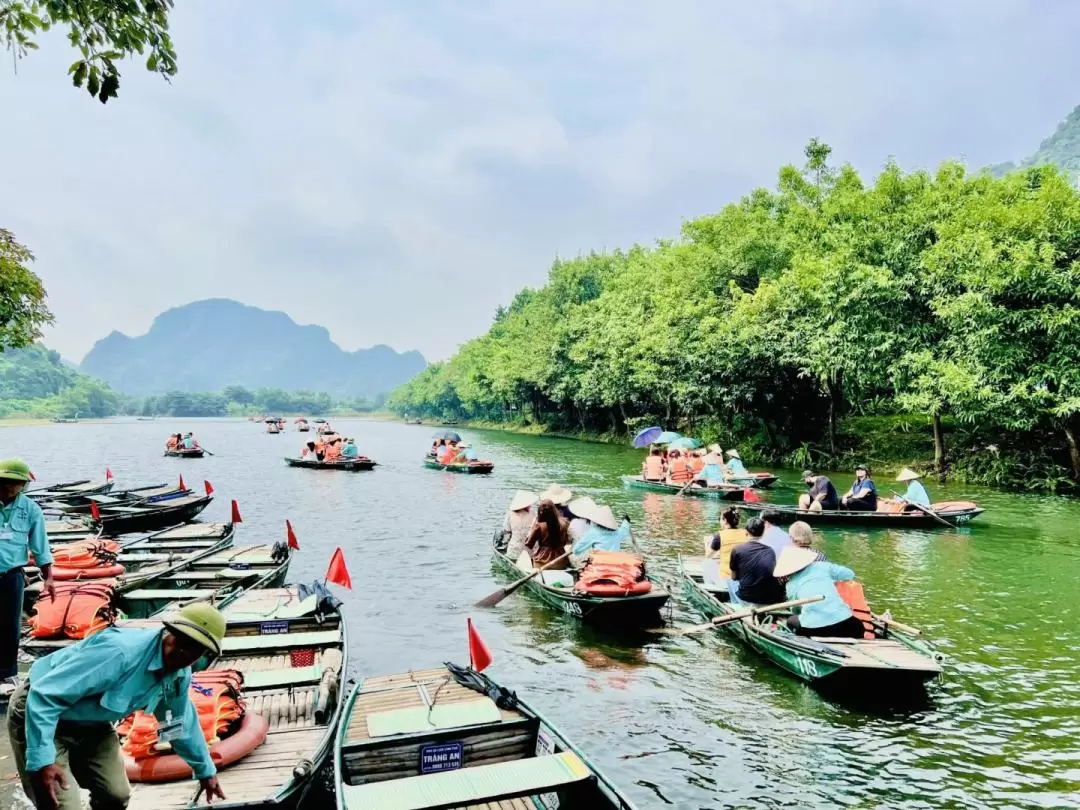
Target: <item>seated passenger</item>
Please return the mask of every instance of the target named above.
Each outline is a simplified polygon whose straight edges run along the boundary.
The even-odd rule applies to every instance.
[[[325,460],[329,462],[335,461],[340,457],[342,445],[340,438],[335,438],[327,443],[325,447],[324,456]]]
[[[624,516],[621,521],[616,519],[610,507],[593,504],[586,518],[590,525],[582,537],[573,544],[571,560],[576,562],[579,568],[592,550],[611,551],[619,551],[624,540],[630,536],[631,526],[628,517]]]
[[[189,433],[184,434],[182,441],[182,447],[185,449],[193,449],[198,447],[198,442],[194,438],[192,433],[188,432]]]
[[[341,450],[341,457],[348,459],[356,459],[360,454],[353,438],[348,438]]]
[[[731,600],[758,604],[773,604],[785,601],[783,586],[778,581],[773,573],[776,563],[776,556],[774,550],[760,541],[766,527],[760,518],[751,518],[745,528],[750,540],[735,547],[730,554],[730,568],[732,580],[729,584],[729,592]]]
[[[661,482],[665,479],[666,468],[665,461],[661,449],[655,447],[650,454],[645,458],[642,464],[642,476],[644,480]]]
[[[525,543],[525,548],[528,554],[531,567],[538,568],[550,563],[566,554],[568,524],[561,518],[555,504],[549,500],[543,500],[538,504],[536,521],[531,530]],[[569,568],[569,559],[564,557],[552,566],[552,570],[563,570]]]
[[[728,477],[738,478],[748,476],[749,472],[743,463],[740,455],[736,449],[729,449],[726,453],[728,460],[725,466],[725,470]]]
[[[910,468],[904,467],[897,476],[895,480],[902,483],[906,482],[908,486],[906,492],[902,494],[902,499],[888,499],[887,503],[899,506],[903,512],[922,512],[915,504],[928,508],[932,505],[930,498],[925,488],[919,480],[922,476]]]
[[[436,458],[438,462],[445,463],[450,454],[450,449],[445,439],[440,439],[436,449]]]
[[[721,514],[720,523],[720,529],[710,537],[706,537],[706,558],[719,560],[719,574],[723,579],[732,577],[730,566],[730,556],[735,547],[748,541],[749,537],[745,530],[739,528],[740,515],[737,509],[732,507],[727,509]]]
[[[698,475],[698,479],[703,480],[707,486],[717,486],[725,482],[723,455],[721,448],[718,444],[713,444],[708,448],[709,452],[703,458],[703,468]]]
[[[809,524],[803,521],[796,521],[789,526],[788,531],[792,544],[796,547],[814,550],[813,547],[813,541],[814,537],[812,528]],[[815,550],[818,561],[827,561],[826,556],[821,552]]]
[[[592,525],[589,519],[597,505],[590,497],[583,497],[571,501],[568,505],[568,510],[571,515],[568,528],[568,535],[571,545],[581,539]]]
[[[695,479],[700,478],[705,466],[704,458],[705,454],[705,450],[690,451],[688,461],[690,465],[692,473]]]
[[[512,499],[504,519],[502,531],[506,546],[504,553],[512,560],[516,561],[522,552],[535,520],[532,508],[539,500],[535,494],[524,491],[518,491]]]
[[[556,509],[562,519],[568,523],[574,516],[570,511],[568,507],[573,495],[571,490],[563,486],[556,484],[551,484],[547,488],[540,496],[541,500],[550,500],[556,507]]]
[[[692,480],[693,476],[690,463],[681,454],[679,450],[672,450],[669,456],[668,483],[671,484],[682,486]]]
[[[802,477],[809,491],[801,495],[799,501],[799,509],[806,511],[838,510],[839,500],[835,487],[828,477],[821,475],[816,475],[812,470],[804,470]]]
[[[877,511],[877,493],[875,485],[869,476],[869,471],[865,465],[860,465],[855,468],[856,478],[851,488],[841,499],[840,509],[858,511]]]
[[[838,592],[833,582],[854,580],[855,576],[851,569],[833,563],[817,561],[815,552],[809,549],[791,548],[784,550],[775,566],[774,575],[783,581],[787,600],[795,600],[821,595],[823,600],[792,608],[794,615],[787,619],[787,626],[799,636],[863,638],[864,626]]]
[[[173,450],[177,449],[180,445],[182,438],[180,434],[171,434],[168,439],[165,447],[169,450]]]

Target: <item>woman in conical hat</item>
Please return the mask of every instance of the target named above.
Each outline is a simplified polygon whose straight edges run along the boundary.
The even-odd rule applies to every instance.
[[[527,491],[517,491],[512,499],[505,517],[502,529],[503,540],[507,543],[505,554],[516,561],[524,549],[524,545],[535,521],[535,516],[532,508],[539,500],[535,494]]]
[[[896,482],[907,483],[907,490],[902,496],[894,501],[900,507],[902,512],[921,512],[917,505],[929,508],[931,504],[930,498],[925,488],[920,481],[921,475],[908,467],[904,467],[896,477]]]
[[[777,560],[772,574],[784,585],[786,598],[792,600],[822,596],[822,600],[793,608],[794,615],[787,620],[788,627],[800,636],[863,638],[865,628],[836,589],[835,582],[855,580],[855,574],[851,569],[833,563],[818,561],[816,552],[811,549],[791,546],[784,548]]]

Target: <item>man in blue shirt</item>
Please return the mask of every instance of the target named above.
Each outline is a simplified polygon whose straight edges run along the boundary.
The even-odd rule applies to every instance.
[[[24,569],[29,563],[29,551],[33,553],[43,578],[43,593],[55,599],[55,587],[52,574],[52,557],[46,534],[45,521],[41,508],[21,492],[30,478],[30,471],[26,463],[18,459],[0,460],[0,694],[10,694],[17,685],[17,661],[24,595]]]
[[[89,790],[91,810],[125,810],[131,794],[118,738],[112,724],[140,709],[159,718],[159,740],[170,742],[174,751],[190,765],[208,802],[215,797],[224,799],[196,711],[190,698],[191,668],[204,655],[219,656],[227,622],[221,613],[205,603],[188,605],[165,623],[165,630],[150,628],[109,628],[37,661],[30,670],[29,679],[14,692],[8,710],[8,732],[24,790],[39,810],[80,810],[79,786]]]
[[[868,467],[860,464],[855,469],[856,478],[850,490],[841,499],[841,509],[855,511],[877,511],[877,493],[875,483],[870,479]]]
[[[778,559],[784,549],[793,545],[791,537],[786,530],[781,527],[783,516],[774,509],[764,510],[760,516],[765,526],[764,532],[759,541],[772,549]]]

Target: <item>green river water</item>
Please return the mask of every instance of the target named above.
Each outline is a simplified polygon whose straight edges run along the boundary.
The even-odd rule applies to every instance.
[[[299,450],[302,434],[267,435],[245,420],[161,420],[3,428],[0,456],[22,455],[44,482],[101,476],[111,466],[120,486],[170,481],[182,472],[190,486],[211,479],[217,496],[204,518],[226,520],[229,499],[238,499],[244,518],[236,543],[281,540],[285,518],[292,520],[303,548],[292,564],[291,581],[321,578],[333,547],[343,547],[355,589],[343,597],[350,626],[352,675],[379,674],[466,660],[465,618],[471,616],[495,655],[490,675],[517,690],[557,723],[641,807],[1038,808],[1080,806],[1080,503],[1062,497],[1018,495],[966,486],[929,486],[935,500],[974,498],[988,511],[967,529],[922,531],[824,529],[818,533],[828,558],[856,569],[875,611],[890,608],[898,620],[917,626],[945,658],[945,674],[922,702],[890,710],[853,705],[821,695],[744,649],[722,632],[679,638],[623,638],[590,629],[522,594],[491,610],[471,605],[500,584],[491,571],[490,539],[515,489],[540,489],[555,480],[629,515],[653,570],[674,577],[676,553],[700,553],[702,535],[715,528],[720,505],[699,499],[623,490],[619,475],[636,471],[642,454],[629,448],[490,432],[462,431],[496,466],[493,476],[458,476],[421,467],[432,428],[371,421],[334,420],[382,465],[374,473],[349,475],[287,468],[280,459]],[[190,428],[216,456],[199,461],[161,458],[166,434]],[[769,498],[782,504],[795,500],[797,475],[789,469]],[[701,621],[676,595],[669,616],[675,623]],[[0,743],[0,778],[11,788],[11,763],[5,740]],[[851,476],[836,474],[837,488],[846,489]],[[10,788],[0,799],[11,806]]]

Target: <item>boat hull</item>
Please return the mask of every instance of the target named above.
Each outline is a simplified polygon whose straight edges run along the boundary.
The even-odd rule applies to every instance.
[[[744,497],[744,490],[741,486],[727,485],[720,487],[701,487],[695,485],[684,489],[682,485],[667,484],[663,482],[647,481],[637,476],[623,476],[622,480],[626,488],[670,494],[683,494],[689,496],[728,501],[742,501]]]
[[[462,474],[490,474],[494,468],[494,464],[490,462],[478,462],[458,464],[444,464],[432,459],[424,459],[424,466],[431,469]]]
[[[185,503],[174,503],[167,501],[161,506],[151,506],[131,512],[123,513],[111,513],[106,509],[102,511],[100,520],[90,522],[92,527],[106,535],[115,536],[127,533],[149,532],[192,520],[202,512],[213,499],[209,496],[184,499]]]
[[[368,458],[345,459],[329,462],[300,458],[285,457],[284,461],[289,467],[323,470],[355,472],[362,471],[372,471],[378,463]]]
[[[798,520],[814,525],[850,525],[867,527],[936,529],[947,528],[932,516],[923,512],[909,512],[905,513],[827,510],[816,512],[800,510],[794,507],[762,503],[744,503],[740,508],[747,513],[755,515],[767,510],[776,511],[781,517],[780,522],[786,525]],[[963,526],[983,513],[983,509],[972,504],[968,507],[957,509],[941,509],[935,505],[935,510],[946,523],[954,527]]]
[[[168,457],[191,458],[203,458],[206,452],[201,448],[192,448],[190,449],[166,449],[164,452],[164,456]]]

